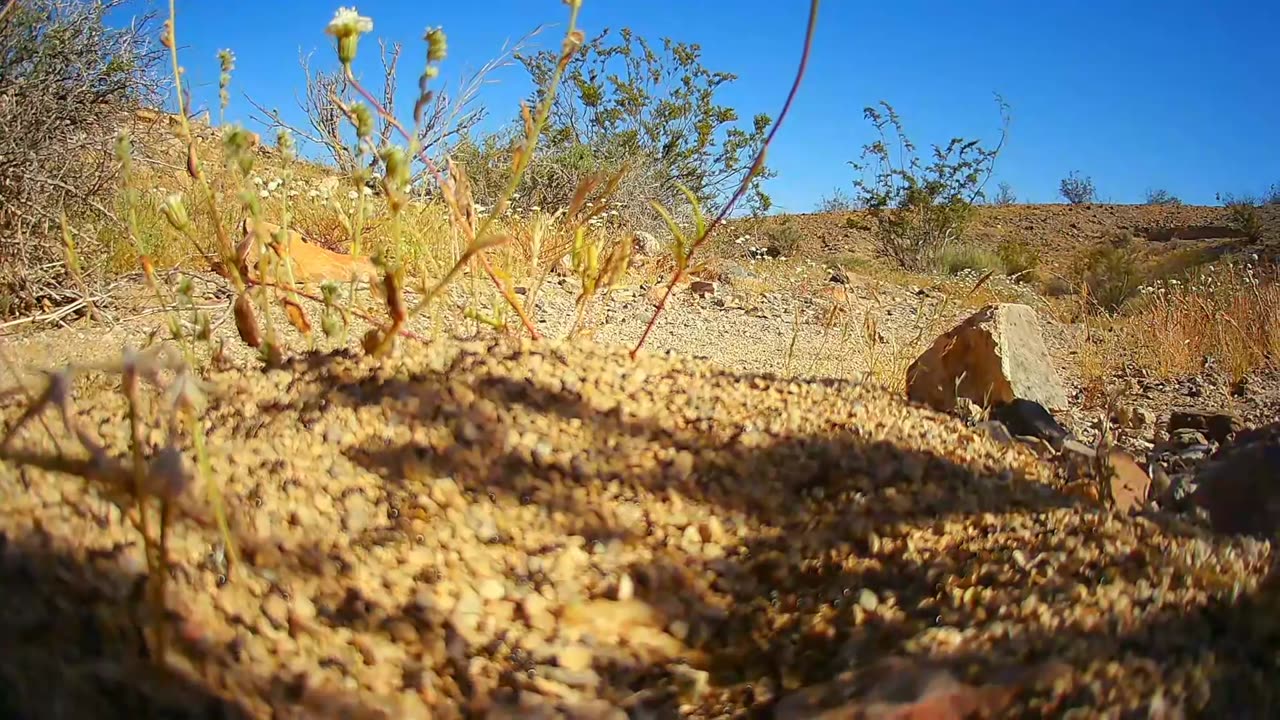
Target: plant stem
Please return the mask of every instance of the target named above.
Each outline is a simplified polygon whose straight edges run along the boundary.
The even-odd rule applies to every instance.
[[[808,23],[802,53],[793,83],[777,120],[766,137],[765,141],[738,189],[717,216],[694,241],[689,247],[686,257],[687,262],[711,233],[724,221],[748,190],[752,179],[762,166],[768,149],[787,116],[801,85],[807,67],[816,28],[820,0],[811,0]],[[677,269],[637,343],[630,353],[631,359],[635,359],[649,336],[676,286],[685,273],[682,269]]]

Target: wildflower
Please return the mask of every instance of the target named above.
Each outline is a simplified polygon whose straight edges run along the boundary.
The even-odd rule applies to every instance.
[[[268,191],[274,192],[275,190],[279,188],[282,183],[282,180],[277,178],[270,181],[267,186]]]
[[[223,142],[224,157],[228,165],[236,164],[243,175],[248,176],[252,170],[254,159],[250,149],[252,142],[251,133],[241,126],[237,125],[224,131]]]
[[[296,156],[296,147],[291,133],[286,128],[279,128],[277,135],[277,147],[283,159],[287,162],[293,160]]]
[[[189,224],[189,220],[181,194],[174,193],[167,196],[161,206],[161,210],[166,219],[173,228],[181,232],[185,230]]]
[[[427,61],[434,63],[440,62],[445,59],[447,52],[447,38],[442,28],[437,27],[426,31],[424,38],[427,44]]]
[[[261,186],[264,182],[262,178],[255,175],[251,180],[255,185]]]
[[[270,198],[270,193],[268,189],[264,189],[259,191],[259,197],[265,199]]]
[[[229,87],[231,79],[230,73],[234,68],[235,57],[231,50],[227,49],[219,50],[217,55],[220,65],[219,91],[220,103],[220,108],[224,111],[229,104]]]
[[[334,16],[326,28],[326,33],[337,39],[339,61],[347,68],[355,58],[359,38],[362,33],[372,32],[373,26],[372,18],[360,16],[354,8],[339,7]]]
[[[357,199],[359,196],[357,192],[352,190],[347,193],[348,199],[353,200]]]

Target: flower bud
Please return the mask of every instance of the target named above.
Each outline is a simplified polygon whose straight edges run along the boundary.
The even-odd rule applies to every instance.
[[[170,225],[177,231],[182,232],[186,230],[189,226],[189,218],[181,195],[177,193],[167,195],[161,206],[161,211]]]
[[[361,103],[354,106],[352,110],[353,120],[359,138],[363,140],[368,140],[372,138],[374,130],[374,121],[372,112],[367,105]]]
[[[443,61],[447,54],[447,38],[442,28],[434,28],[427,31],[424,38],[427,44],[427,61],[434,63]]]

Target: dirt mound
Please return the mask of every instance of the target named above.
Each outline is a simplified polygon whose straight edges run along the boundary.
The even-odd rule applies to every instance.
[[[887,656],[944,663],[964,683],[985,684],[1015,666],[1051,659],[1065,668],[1053,687],[1023,688],[1011,713],[1038,716],[1080,706],[1133,712],[1161,703],[1194,709],[1275,708],[1277,682],[1254,661],[1275,648],[1274,612],[1245,607],[1271,562],[1266,543],[1218,539],[1164,516],[1125,518],[1076,499],[1029,450],[1005,446],[880,390],[840,380],[804,382],[733,372],[703,361],[652,354],[632,363],[622,351],[586,346],[442,342],[411,346],[384,364],[342,353],[304,355],[282,370],[224,369],[208,376],[212,476],[222,485],[244,563],[225,584],[225,553],[216,531],[187,522],[175,527],[169,621],[178,639],[170,673],[149,669],[140,647],[142,551],[117,510],[67,477],[0,464],[5,509],[0,558],[0,709],[15,716],[174,717],[765,717],[781,698]],[[75,406],[85,425],[123,456],[127,423],[115,380],[84,382]],[[15,441],[32,452],[55,452],[37,423]],[[7,428],[22,408],[11,398],[0,407]]]

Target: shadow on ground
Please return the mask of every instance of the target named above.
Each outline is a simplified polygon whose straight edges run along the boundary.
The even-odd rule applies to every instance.
[[[770,406],[736,421],[719,413],[716,396],[672,398],[678,421],[664,422],[601,407],[571,390],[481,371],[469,378],[465,396],[449,371],[402,380],[366,379],[328,387],[332,401],[359,405],[392,397],[395,422],[444,429],[454,442],[376,443],[350,450],[347,457],[384,478],[389,506],[405,506],[415,492],[407,467],[453,478],[475,503],[535,505],[566,535],[581,535],[593,550],[619,540],[649,547],[651,560],[627,568],[638,596],[681,625],[684,642],[704,655],[715,689],[696,702],[700,717],[742,711],[741,717],[767,717],[787,688],[813,685],[890,655],[921,656],[920,636],[978,630],[973,639],[935,656],[966,680],[983,683],[1012,667],[1060,661],[1091,678],[1065,694],[1030,693],[1021,709],[1029,716],[1057,713],[1072,705],[1106,706],[1122,689],[1106,686],[1106,663],[1121,663],[1131,690],[1149,695],[1169,678],[1183,679],[1210,717],[1272,717],[1277,709],[1280,597],[1274,572],[1260,592],[1230,602],[1207,600],[1193,612],[1174,608],[1153,592],[1130,601],[1130,611],[1098,601],[1112,588],[1130,588],[1171,574],[1174,588],[1191,583],[1217,588],[1231,579],[1201,577],[1213,569],[1162,554],[1162,546],[1129,541],[1168,536],[1152,523],[1117,521],[989,459],[959,460],[929,452],[909,433],[797,421],[804,432],[768,433]],[[0,715],[7,717],[248,717],[247,706],[222,698],[201,684],[146,669],[136,617],[137,584],[52,550],[35,536],[7,539],[0,568]],[[462,697],[483,692],[466,682],[465,656],[476,653],[520,668],[504,649],[462,646],[446,618],[424,616],[419,609],[377,607],[376,600],[349,593],[340,607],[320,608],[319,622],[375,633],[395,619],[411,623],[427,642],[446,645],[447,673]],[[672,666],[629,662],[619,656],[595,660],[608,694],[619,699],[672,677]],[[290,700],[296,677],[210,677],[209,685]],[[778,386],[773,378],[720,373],[707,383],[713,388]],[[647,698],[651,717],[672,717],[683,700],[672,695]],[[1037,614],[1037,607],[1069,608],[1086,597],[1092,614],[1066,619]],[[276,559],[292,573],[319,572],[297,556]],[[1202,677],[1178,672],[1212,654],[1214,668]],[[377,709],[348,704],[349,716],[378,717]],[[1068,557],[1051,569],[1035,563],[1056,554]],[[510,580],[534,586],[546,580],[530,575]],[[829,385],[835,396],[855,386]]]

